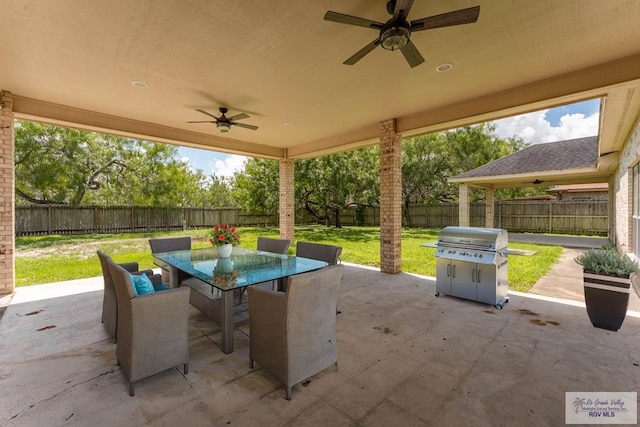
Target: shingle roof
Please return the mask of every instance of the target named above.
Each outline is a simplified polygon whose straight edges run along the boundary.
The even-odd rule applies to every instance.
[[[588,137],[533,145],[522,150],[459,175],[452,178],[466,178],[499,175],[505,175],[544,171],[561,170],[597,166],[597,136]]]

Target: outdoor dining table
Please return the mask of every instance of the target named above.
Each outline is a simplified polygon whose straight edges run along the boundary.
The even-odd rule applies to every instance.
[[[179,271],[192,276],[201,282],[210,285],[212,294],[216,289],[220,292],[221,350],[227,354],[233,352],[233,301],[234,291],[240,289],[260,283],[273,281],[294,275],[319,269],[328,266],[326,262],[305,258],[238,247],[234,247],[229,258],[219,258],[216,247],[204,248],[153,254],[153,260],[156,265],[170,270],[170,287],[177,287],[181,285],[178,281]]]

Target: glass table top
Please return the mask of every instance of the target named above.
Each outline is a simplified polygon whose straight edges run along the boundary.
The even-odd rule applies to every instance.
[[[213,286],[223,291],[236,289],[322,268],[329,265],[325,262],[305,258],[260,251],[238,247],[234,247],[230,258],[217,258],[217,248],[206,248],[153,254],[154,263],[162,268],[172,266]]]

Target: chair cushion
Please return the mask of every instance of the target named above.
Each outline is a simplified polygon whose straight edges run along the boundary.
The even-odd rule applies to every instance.
[[[170,287],[163,283],[158,283],[160,284],[153,285],[155,291],[162,291],[171,289]]]
[[[138,275],[130,274],[133,287],[134,295],[141,295],[151,293],[155,291],[152,283],[150,279],[146,274],[142,274]]]

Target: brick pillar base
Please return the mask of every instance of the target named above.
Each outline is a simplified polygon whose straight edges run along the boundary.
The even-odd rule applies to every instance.
[[[285,239],[294,240],[295,213],[294,208],[294,160],[284,159],[279,160],[279,218],[280,238]]]
[[[14,203],[14,136],[12,102],[12,93],[5,91],[0,91],[0,128],[0,151],[1,155],[0,168],[0,284],[0,295],[12,293],[15,285],[14,254],[14,218],[15,214]]]
[[[387,273],[401,273],[401,242],[402,220],[402,174],[401,151],[401,136],[395,131],[395,120],[391,119],[380,123],[380,239],[380,261],[381,271]]]

